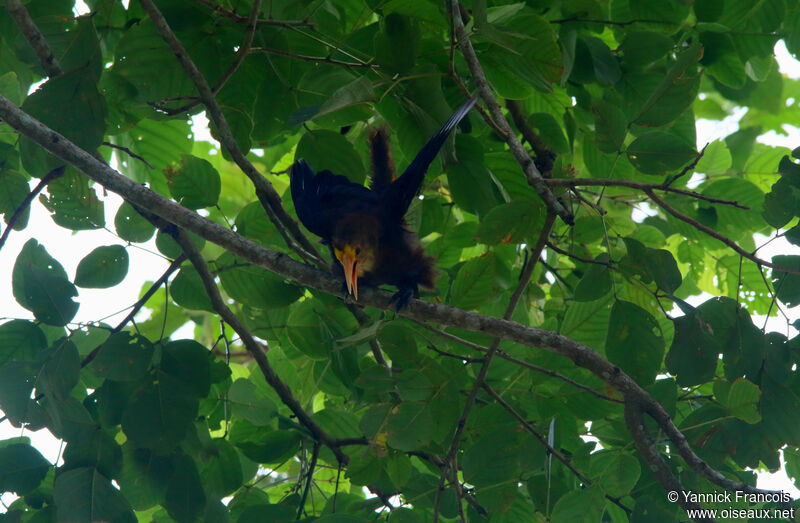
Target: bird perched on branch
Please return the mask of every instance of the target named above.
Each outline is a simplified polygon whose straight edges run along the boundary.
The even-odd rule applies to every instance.
[[[412,296],[418,296],[418,286],[432,288],[435,273],[433,259],[425,254],[415,233],[407,228],[404,217],[412,201],[418,194],[426,172],[450,133],[476,103],[474,97],[460,107],[440,129],[427,142],[399,178],[395,178],[386,129],[374,129],[369,137],[373,172],[369,188],[326,170],[315,173],[305,160],[299,159],[293,164],[291,172],[291,194],[299,219],[308,230],[322,238],[322,243],[328,245],[334,260],[333,272],[343,277],[347,293],[357,300],[359,283],[375,286],[386,284],[395,286],[399,289],[392,299],[398,311],[404,307]]]

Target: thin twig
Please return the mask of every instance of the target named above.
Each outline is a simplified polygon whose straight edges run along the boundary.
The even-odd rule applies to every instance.
[[[104,141],[101,145],[107,146],[124,152],[133,158],[140,161],[149,169],[154,169],[154,167],[145,159],[141,156],[135,153],[128,148],[120,145],[115,144],[110,142]]]
[[[735,201],[722,199],[711,197],[689,190],[676,188],[662,184],[654,184],[622,179],[584,178],[557,178],[555,179],[546,179],[544,182],[553,187],[565,186],[569,187],[590,186],[617,187],[624,187],[636,189],[645,192],[655,190],[659,190],[683,195],[711,203],[729,205],[742,210],[748,210],[750,208]]]
[[[644,191],[649,198],[665,211],[677,219],[691,225],[696,229],[721,242],[745,258],[752,261],[758,265],[768,267],[780,271],[793,274],[800,274],[800,269],[796,269],[791,267],[784,267],[779,265],[762,259],[742,248],[732,240],[694,219],[680,212],[664,200],[657,196],[651,188]]]
[[[52,170],[42,177],[37,185],[26,196],[7,221],[7,225],[0,238],[0,249],[2,249],[10,234],[16,224],[37,196],[53,180],[63,175],[66,167],[62,166]]]
[[[376,67],[376,64],[365,63],[349,62],[327,57],[319,57],[304,55],[276,49],[262,48],[252,48],[251,53],[257,53],[270,54],[305,61],[320,63],[326,63],[350,67]]]
[[[44,36],[34,22],[26,8],[22,4],[20,0],[6,0],[6,7],[9,13],[16,23],[20,31],[26,39],[36,54],[46,74],[50,77],[58,76],[62,74],[62,70],[60,65]]]
[[[232,20],[237,23],[244,23],[248,22],[248,17],[240,15],[215,3],[210,0],[194,0],[195,2],[211,9],[212,11]],[[266,19],[256,19],[257,25],[270,25],[282,27],[296,27],[298,26],[313,27],[313,24],[305,20],[280,20],[268,18]]]

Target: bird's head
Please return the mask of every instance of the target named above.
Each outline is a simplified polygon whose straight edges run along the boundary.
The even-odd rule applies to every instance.
[[[358,300],[358,279],[373,269],[376,260],[377,242],[377,227],[367,218],[353,223],[350,219],[339,223],[333,238],[332,244],[335,257],[342,266],[344,274],[347,291]]]

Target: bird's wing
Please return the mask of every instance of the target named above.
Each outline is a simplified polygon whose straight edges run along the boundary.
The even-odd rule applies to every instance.
[[[418,192],[430,164],[436,156],[450,133],[467,114],[476,102],[476,98],[471,98],[457,110],[427,142],[415,157],[400,177],[385,189],[381,195],[382,212],[392,219],[399,219],[404,216],[411,202]]]
[[[330,239],[334,223],[350,210],[362,206],[377,206],[377,195],[362,185],[354,183],[343,176],[334,174],[327,170],[315,174],[307,162],[300,158],[293,164],[291,172],[291,195],[299,219],[308,230],[324,239]]]

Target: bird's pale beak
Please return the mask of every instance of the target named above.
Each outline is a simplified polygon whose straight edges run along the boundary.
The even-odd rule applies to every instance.
[[[338,254],[338,258],[343,267],[344,276],[348,293],[354,296],[357,301],[358,297],[358,259],[353,248],[349,246],[345,246]]]

